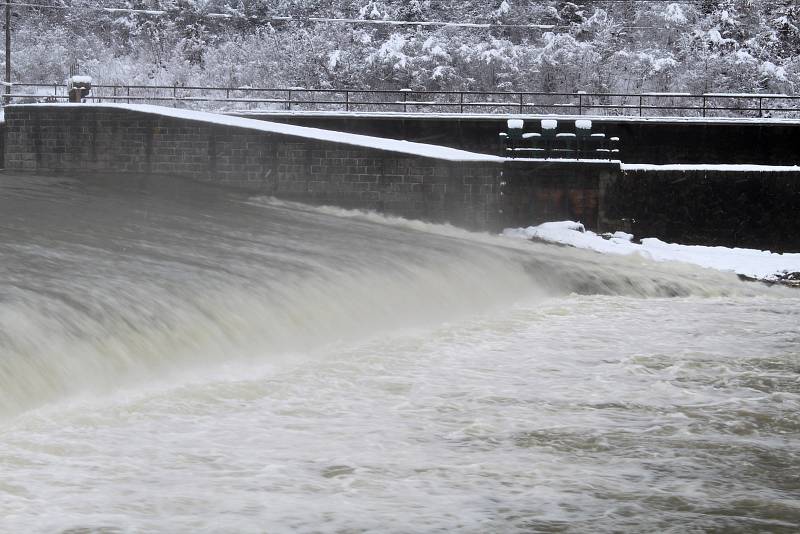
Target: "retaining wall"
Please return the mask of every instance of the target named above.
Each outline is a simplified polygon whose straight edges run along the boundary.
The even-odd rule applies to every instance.
[[[647,119],[601,117],[593,119],[594,131],[621,138],[621,158],[627,163],[668,164],[714,164],[718,163],[737,164],[791,165],[799,163],[798,148],[800,144],[800,121],[761,119]],[[264,120],[435,144],[488,154],[501,154],[502,148],[497,133],[505,131],[507,117],[501,115],[488,117],[403,115],[339,115],[320,113],[271,113],[267,114],[241,113],[237,115]],[[558,119],[559,132],[574,132],[575,117],[518,116],[526,121],[526,131],[538,131],[538,123],[543,118]]]
[[[56,172],[90,175],[130,174],[181,177],[243,189],[252,192],[311,203],[366,209],[437,222],[446,222],[472,229],[493,230],[559,218],[576,218],[597,229],[598,213],[597,192],[603,173],[619,172],[619,165],[544,164],[533,162],[505,162],[499,158],[477,157],[477,161],[453,161],[331,141],[183,118],[109,105],[32,105],[8,107],[6,112],[7,128],[6,165],[11,171]],[[566,175],[573,176],[566,184],[559,181]],[[263,123],[250,121],[264,128]]]
[[[639,237],[657,237],[663,240],[688,244],[734,246],[788,252],[800,252],[800,172],[761,172],[757,171],[735,172],[700,170],[693,171],[627,170],[601,186],[604,193],[602,220],[603,227],[624,229]]]
[[[119,173],[177,176],[234,187],[283,198],[384,211],[409,217],[450,222],[472,228],[488,227],[497,211],[496,200],[502,167],[500,162],[455,162],[382,151],[376,149],[258,131],[109,107],[73,106],[11,106],[7,111],[8,143],[6,149],[7,169],[42,172],[67,172],[92,175]]]
[[[656,237],[675,242],[768,248],[778,251],[800,251],[800,172],[746,172],[650,170],[621,173],[619,163],[504,160],[497,158],[457,161],[322,140],[110,106],[74,105],[9,106],[6,111],[6,168],[13,171],[56,172],[112,177],[122,173],[163,177],[177,176],[305,202],[375,210],[412,218],[451,223],[471,229],[491,230],[563,219],[580,220],[590,228],[603,231],[630,230],[638,237]]]

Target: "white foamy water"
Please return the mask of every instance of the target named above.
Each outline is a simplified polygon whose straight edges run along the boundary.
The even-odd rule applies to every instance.
[[[467,233],[453,228],[228,195],[191,186],[130,183],[124,186],[4,175],[0,187],[0,532],[624,532],[748,531],[793,532],[800,528],[800,313],[798,292],[740,282],[732,275],[627,257],[607,258],[587,252]]]

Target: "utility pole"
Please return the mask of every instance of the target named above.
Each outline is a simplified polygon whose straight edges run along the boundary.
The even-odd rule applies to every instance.
[[[5,79],[4,94],[11,94],[11,22],[11,0],[5,0]],[[4,101],[7,105],[10,101],[10,96],[5,96]]]

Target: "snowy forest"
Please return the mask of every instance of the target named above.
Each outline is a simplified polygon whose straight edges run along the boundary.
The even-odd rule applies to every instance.
[[[800,88],[800,0],[702,0],[686,2],[614,0],[577,2],[518,0],[41,0],[13,7],[13,81],[31,83],[63,83],[73,63],[101,84],[210,85],[232,87],[276,87],[502,91],[603,92],[752,92],[796,94]],[[102,8],[151,10],[139,13],[116,11]],[[309,20],[313,17],[346,20]]]

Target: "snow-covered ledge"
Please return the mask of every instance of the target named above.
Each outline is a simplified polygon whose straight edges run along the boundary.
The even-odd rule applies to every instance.
[[[662,165],[640,164],[622,164],[622,170],[627,171],[650,171],[673,172],[726,172],[749,173],[772,172],[800,172],[800,166],[796,165],[791,166],[771,165],[741,164],[678,164]]]

